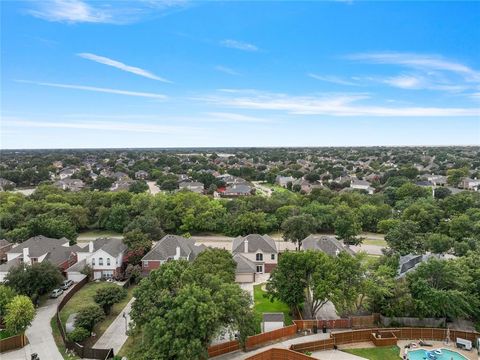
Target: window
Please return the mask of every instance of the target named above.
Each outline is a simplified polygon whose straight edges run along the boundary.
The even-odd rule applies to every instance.
[[[110,258],[107,258],[107,266],[110,266]]]
[[[263,265],[257,265],[256,268],[256,272],[259,273],[263,273]]]
[[[143,265],[144,267],[148,267],[148,261],[143,261]]]
[[[99,266],[103,266],[103,259],[101,256],[99,259]]]
[[[263,261],[263,254],[261,253],[257,253],[256,256],[256,261]]]
[[[271,260],[275,260],[275,254],[271,254]]]
[[[95,267],[95,258],[92,258],[91,262],[93,267],[94,265]]]

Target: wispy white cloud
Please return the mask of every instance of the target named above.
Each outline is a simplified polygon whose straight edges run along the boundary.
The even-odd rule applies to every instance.
[[[272,119],[249,116],[241,114],[224,112],[209,112],[205,114],[212,120],[219,121],[235,122],[268,123],[273,122]]]
[[[27,10],[28,14],[47,21],[69,23],[97,23],[126,24],[134,22],[148,16],[161,15],[165,15],[171,10],[187,8],[188,1],[184,0],[152,0],[124,1],[94,1],[88,2],[84,0],[43,0],[31,2],[32,8]]]
[[[220,105],[236,108],[284,112],[288,114],[305,115],[350,116],[402,117],[420,117],[471,116],[475,117],[480,115],[480,109],[476,108],[430,107],[413,106],[397,107],[392,107],[381,105],[367,105],[359,103],[363,100],[370,99],[368,95],[364,94],[330,94],[311,96],[295,96],[283,94],[260,92],[244,92],[240,91],[236,93],[230,90],[229,96],[216,95],[204,97],[203,100]]]
[[[158,76],[148,71],[141,68],[128,65],[116,60],[101,56],[90,53],[78,53],[77,56],[102,64],[116,68],[120,70],[151,79],[163,82],[170,83],[170,81],[164,78]]]
[[[313,73],[309,73],[306,75],[314,79],[322,81],[341,85],[354,86],[358,85],[357,83],[349,79],[345,79],[337,76],[327,75],[318,75]]]
[[[347,58],[351,60],[358,60],[381,64],[399,65],[412,68],[419,69],[426,71],[441,71],[452,72],[463,76],[466,81],[480,82],[480,72],[475,70],[468,66],[454,61],[449,60],[437,55],[426,55],[411,53],[389,52],[374,52],[372,53],[361,53],[348,55]]]
[[[259,50],[259,48],[255,45],[245,42],[230,39],[226,39],[221,41],[220,44],[225,47],[236,49],[244,51],[255,52]]]
[[[97,92],[108,93],[122,95],[137,97],[141,97],[159,99],[165,99],[168,97],[165,95],[156,93],[144,92],[131,91],[118,89],[106,88],[90,86],[79,85],[67,84],[51,83],[47,82],[38,82],[23,80],[15,80],[18,82],[38,85],[52,87],[72,89],[88,91]]]
[[[383,80],[383,82],[394,87],[396,87],[406,89],[416,89],[420,88],[425,85],[421,78],[415,76],[407,75],[399,75],[401,76],[390,77]]]
[[[150,133],[173,134],[181,133],[186,131],[199,130],[188,126],[176,126],[139,123],[138,122],[132,123],[113,121],[77,121],[61,122],[14,119],[7,119],[2,121],[2,126],[16,128],[14,127],[43,128],[74,129],[79,129],[101,131],[114,131],[129,132]]]
[[[217,65],[219,66],[215,66],[215,70],[231,75],[235,75],[236,76],[241,74],[239,73],[233,69],[225,66]]]

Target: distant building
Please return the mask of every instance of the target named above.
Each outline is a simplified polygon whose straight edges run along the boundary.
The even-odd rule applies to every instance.
[[[140,171],[135,172],[135,178],[138,179],[144,180],[148,179],[149,175],[149,173],[143,170],[138,170]]]
[[[477,179],[465,178],[461,181],[460,187],[466,190],[478,191],[480,187],[480,180]]]
[[[244,237],[238,237],[233,240],[232,251],[232,255],[240,254],[255,264],[256,273],[269,273],[277,266],[278,258],[278,252],[275,241],[268,235],[251,234]]]
[[[285,176],[277,175],[275,182],[280,186],[286,188],[289,182],[290,183],[294,184],[293,183],[295,180],[296,179],[290,176]]]
[[[363,190],[367,192],[369,194],[373,194],[375,190],[371,185],[370,182],[366,181],[367,180],[352,179],[350,184],[350,188],[359,190]]]
[[[435,175],[433,174],[429,176],[428,175],[427,180],[434,186],[445,186],[447,183],[447,177],[440,175]]]
[[[0,178],[0,191],[11,190],[13,190],[16,186],[17,185],[13,182],[9,180],[2,178]]]
[[[200,182],[196,182],[184,181],[179,184],[179,189],[182,190],[188,190],[196,193],[203,194],[204,192],[204,184]]]
[[[78,179],[65,178],[65,179],[55,182],[54,185],[55,186],[63,190],[67,190],[75,192],[78,191],[82,190],[85,186],[84,182],[82,180]]]
[[[114,192],[123,191],[128,191],[130,187],[134,182],[135,181],[128,178],[124,179],[123,179],[115,181],[112,185],[110,189],[110,191]]]
[[[403,278],[409,272],[413,270],[417,267],[423,262],[427,261],[431,258],[435,258],[443,260],[453,259],[456,256],[450,255],[437,254],[429,253],[424,254],[410,254],[400,257],[399,262],[399,266],[397,272],[397,278]]]
[[[225,190],[221,194],[221,196],[226,197],[232,197],[247,196],[252,195],[254,188],[249,185],[245,184],[236,184],[228,186],[227,186]]]
[[[0,263],[7,260],[7,252],[12,249],[13,245],[13,244],[8,241],[4,239],[0,239]]]
[[[302,241],[302,248],[305,250],[310,250],[321,251],[331,256],[338,256],[339,253],[343,251],[350,255],[354,255],[354,251],[345,246],[338,240],[334,236],[316,235],[310,235]]]
[[[59,172],[59,178],[62,180],[68,178],[69,178],[74,175],[77,170],[73,168],[66,168]]]

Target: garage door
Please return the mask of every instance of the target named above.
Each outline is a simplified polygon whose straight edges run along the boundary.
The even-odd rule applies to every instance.
[[[238,283],[250,283],[254,282],[254,274],[237,274],[235,280]]]

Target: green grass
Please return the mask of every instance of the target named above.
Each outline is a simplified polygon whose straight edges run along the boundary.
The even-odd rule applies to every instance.
[[[60,318],[64,327],[70,315],[77,312],[82,308],[89,305],[95,305],[93,297],[98,289],[111,286],[118,286],[114,284],[106,282],[92,282],[87,284],[74,295],[65,306],[60,313]],[[121,312],[132,297],[134,287],[130,287],[127,292],[127,297],[113,306],[110,314],[106,316],[104,320],[95,326],[93,331],[97,336],[93,339],[88,339],[86,342],[87,345],[93,345],[94,341],[98,340],[112,322]]]
[[[265,284],[254,285],[254,309],[256,317],[257,327],[258,332],[260,332],[260,325],[262,318],[262,314],[265,312],[283,312],[285,316],[285,325],[292,325],[292,319],[288,305],[280,301],[274,300],[276,301],[271,302],[269,298],[263,296],[267,293],[261,287]]]
[[[365,239],[364,241],[363,239],[363,244],[368,245],[373,245],[387,247],[387,244],[385,240],[381,239]]]
[[[140,334],[136,335],[129,335],[126,341],[122,347],[116,355],[124,357],[128,355],[129,353],[133,348],[135,344],[139,341],[141,341],[141,335]]]
[[[60,331],[55,320],[55,317],[53,317],[50,322],[54,339],[58,349],[64,360],[74,360],[81,359],[75,355],[71,355],[66,353],[66,349],[62,340],[60,333]]]
[[[400,359],[400,351],[399,347],[395,346],[389,347],[368,348],[354,349],[346,349],[342,351],[355,355],[371,360],[396,360]]]
[[[14,335],[9,332],[8,331],[4,329],[5,330],[0,331],[0,340],[3,339],[4,339],[14,336]]]

